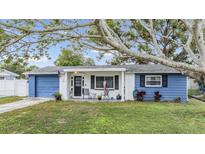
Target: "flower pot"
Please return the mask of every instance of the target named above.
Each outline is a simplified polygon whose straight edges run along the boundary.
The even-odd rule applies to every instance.
[[[60,101],[61,100],[61,96],[57,96],[55,97],[56,101]]]

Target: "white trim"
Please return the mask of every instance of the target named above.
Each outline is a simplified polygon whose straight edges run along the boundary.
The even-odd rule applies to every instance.
[[[100,72],[105,71],[109,72],[110,71],[115,72],[122,71],[126,71],[126,69],[124,68],[75,68],[73,69],[65,69],[62,71],[67,72]]]
[[[187,101],[189,101],[188,92],[188,85],[189,83],[188,76],[186,76],[186,93]]]
[[[182,73],[178,72],[165,72],[167,71],[159,72],[160,71],[154,72],[154,69],[152,72],[148,71],[150,72],[142,71],[128,71],[125,73],[130,73],[143,74],[176,74],[179,75],[177,74],[184,75]]]
[[[145,75],[145,87],[162,87],[162,75]],[[160,85],[147,85],[147,77],[160,77]]]
[[[69,89],[68,84],[69,80],[68,79],[68,73],[66,71],[65,76],[65,92],[66,94],[65,99],[67,100],[69,96],[68,95],[68,87]]]
[[[45,75],[43,74],[50,75],[48,74],[54,75],[52,74],[56,75],[60,73],[56,72],[43,72],[31,73],[33,72],[29,73],[30,72],[26,73],[22,73],[25,75]]]
[[[73,78],[73,88],[72,86],[73,90],[73,94],[72,93],[74,99],[75,98],[82,98],[83,94],[82,95],[83,90],[82,92],[83,87],[82,82],[82,77],[84,76],[81,75],[74,75]],[[76,76],[79,77],[80,76],[81,78],[81,96],[77,96],[73,95],[76,94],[74,93],[75,89],[75,78]]]
[[[95,89],[98,90],[103,90],[105,88],[98,88],[96,87],[97,83],[96,85],[97,81],[96,83],[96,77],[105,77],[103,78],[108,77],[112,77],[113,79],[113,88],[107,88],[110,90],[114,90],[115,88],[115,77],[113,76],[107,75],[109,76],[103,75],[104,76],[98,75],[96,76],[95,77]]]
[[[122,96],[121,101],[125,101],[125,72],[122,71],[121,78],[121,84],[122,84],[121,86],[122,90],[121,88],[122,93],[121,91],[121,98]]]

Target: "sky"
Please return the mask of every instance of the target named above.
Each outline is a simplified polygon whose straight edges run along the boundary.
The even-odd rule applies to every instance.
[[[66,47],[62,44],[57,45],[59,46],[51,47],[48,52],[51,59],[46,58],[48,57],[43,57],[39,60],[32,60],[34,59],[29,60],[29,65],[36,65],[36,66],[41,68],[42,67],[50,66],[54,66],[54,63],[61,51],[61,47]],[[84,54],[85,57],[89,57],[93,59],[94,60],[96,65],[103,65],[108,64],[105,62],[111,60],[113,56],[110,54],[106,54],[103,58],[99,60],[97,57],[99,56],[99,51],[93,50],[88,50],[90,51],[86,51]]]
[[[57,45],[52,47],[48,50],[49,55],[51,59],[49,59],[45,57],[43,57],[39,60],[32,60],[34,59],[29,60],[29,65],[36,65],[37,67],[54,66],[54,63],[55,61],[58,57],[60,53],[62,48],[68,48],[68,46],[69,42],[62,42]],[[105,54],[103,58],[99,60],[97,57],[99,56],[99,51],[93,50],[86,50],[86,52],[84,54],[85,57],[89,57],[93,59],[96,65],[103,65],[107,64],[106,61],[108,61],[112,59],[113,55],[111,54]],[[80,23],[83,23],[87,21],[88,20],[80,20]],[[37,25],[36,29],[41,29],[40,25]],[[79,32],[83,31],[84,30],[80,29]]]

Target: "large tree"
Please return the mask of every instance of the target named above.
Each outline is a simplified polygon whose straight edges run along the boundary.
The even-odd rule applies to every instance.
[[[91,65],[95,65],[94,61],[90,58],[88,58],[84,57],[84,56],[81,52],[77,52],[72,50],[66,49],[62,49],[62,50],[59,56],[55,62],[55,65],[60,66],[79,66],[83,65],[87,66]]]
[[[143,60],[155,63],[160,63],[174,68],[204,83],[205,83],[205,44],[204,40],[205,20],[11,20],[5,21],[6,20],[0,22],[0,30],[5,33],[6,37],[3,37],[3,40],[0,45],[0,55],[6,56],[8,54],[13,54],[14,56],[23,55],[26,57],[31,56],[37,57],[47,54],[47,48],[61,42],[66,42],[70,45],[83,50],[89,48],[101,51],[103,53],[111,53],[117,57],[122,57],[126,59],[131,59],[135,61]]]

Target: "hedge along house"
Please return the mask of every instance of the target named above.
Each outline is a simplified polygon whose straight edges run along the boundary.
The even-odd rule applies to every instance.
[[[154,100],[154,92],[159,91],[162,96],[160,100],[172,101],[180,96],[182,102],[188,102],[187,77],[182,74],[176,70],[172,68],[157,64],[147,64],[145,65],[113,65],[91,66],[85,66],[51,67],[47,67],[25,73],[28,75],[29,81],[29,97],[53,97],[54,92],[61,92],[63,100],[74,99],[94,99],[105,94],[104,81],[106,81],[106,85],[108,92],[107,99],[116,99],[117,94],[121,96],[121,101],[134,99],[133,94],[133,90],[146,91],[145,100]]]

